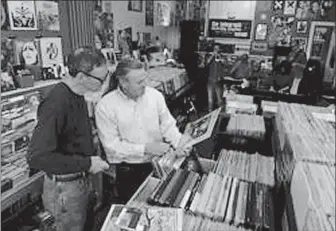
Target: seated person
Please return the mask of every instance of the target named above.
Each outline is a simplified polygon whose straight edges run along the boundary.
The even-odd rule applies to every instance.
[[[273,72],[272,76],[269,80],[271,86],[270,90],[272,91],[276,90],[275,91],[283,92],[287,90],[289,90],[292,85],[293,81],[293,77],[290,75],[291,67],[291,63],[286,60],[283,61],[279,64],[281,65],[276,66],[274,71]]]
[[[238,79],[244,79],[246,80],[249,75],[250,77],[252,69],[251,66],[248,61],[248,56],[247,54],[243,54],[240,59],[235,63],[230,72],[230,74],[233,78]]]

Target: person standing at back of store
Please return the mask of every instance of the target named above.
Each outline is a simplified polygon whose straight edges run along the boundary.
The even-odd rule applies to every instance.
[[[214,102],[215,101],[217,102],[217,106],[219,106],[223,105],[223,101],[222,97],[223,93],[223,87],[221,81],[224,73],[223,72],[223,64],[221,61],[219,52],[221,47],[217,44],[215,44],[213,50],[213,51],[210,56],[206,57],[205,65],[208,67],[208,74],[209,72],[207,84],[208,98],[208,110],[209,112],[213,110],[215,105]]]
[[[115,73],[119,82],[119,88],[105,95],[96,107],[96,122],[99,136],[106,154],[109,163],[116,164],[117,190],[120,197],[120,203],[126,203],[152,171],[152,167],[151,163],[152,159],[164,155],[172,149],[182,150],[178,153],[184,154],[184,143],[190,139],[180,133],[176,125],[176,121],[172,116],[166,104],[164,97],[158,90],[146,86],[147,72],[144,70],[143,65],[140,61],[133,59],[120,60]]]
[[[291,88],[290,91],[291,94],[297,94],[297,92],[299,84],[303,77],[303,73],[307,63],[307,59],[306,54],[300,47],[299,41],[298,40],[292,42],[292,49],[288,56],[287,57],[287,61],[290,62],[291,66],[290,75],[293,80],[293,83]]]
[[[90,185],[88,174],[95,174],[109,168],[108,163],[96,155],[96,151],[93,144],[93,139],[89,116],[86,102],[84,98],[84,94],[90,91],[99,91],[109,73],[106,64],[104,56],[98,51],[86,48],[81,48],[68,58],[68,66],[69,72],[62,82],[56,85],[38,107],[38,122],[33,134],[30,145],[28,150],[27,159],[30,168],[45,172],[45,176],[42,199],[45,209],[51,212],[55,219],[55,225],[58,231],[64,231],[68,230],[77,231],[82,231],[85,223],[90,189]]]

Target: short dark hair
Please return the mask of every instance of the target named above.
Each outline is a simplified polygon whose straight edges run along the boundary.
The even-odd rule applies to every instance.
[[[144,65],[138,60],[130,58],[126,58],[128,59],[122,59],[118,64],[116,68],[115,74],[118,79],[125,77],[129,72],[131,70],[141,69],[144,68]]]
[[[85,46],[80,48],[76,50],[68,57],[67,66],[69,70],[69,74],[74,77],[80,72],[82,71],[87,73],[92,71],[95,67],[99,67],[102,65],[106,64],[106,60],[104,56],[100,51],[88,46]]]

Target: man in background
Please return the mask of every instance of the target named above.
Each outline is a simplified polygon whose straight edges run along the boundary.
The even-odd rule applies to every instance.
[[[84,94],[90,91],[99,91],[109,73],[107,69],[106,62],[103,55],[98,51],[86,48],[78,49],[68,60],[69,75],[64,78],[62,82],[56,85],[45,99],[40,104],[38,110],[38,122],[33,134],[27,156],[27,161],[31,169],[41,170],[46,173],[44,182],[42,199],[45,209],[51,212],[55,219],[55,225],[57,229],[61,231],[65,230],[82,231],[85,223],[90,189],[90,185],[88,174],[95,174],[109,168],[109,165],[98,156],[94,147],[91,126],[86,102],[84,98]]]
[[[151,162],[153,158],[161,156],[165,154],[172,149],[184,148],[183,145],[185,140],[179,131],[176,125],[176,121],[169,112],[163,95],[155,89],[150,87],[146,87],[147,73],[144,69],[143,65],[140,61],[133,59],[120,60],[115,73],[118,79],[119,87],[102,98],[96,108],[96,122],[99,136],[106,154],[107,158],[110,163],[116,164],[117,188],[122,203],[126,203],[136,191],[141,184],[152,171]]]
[[[220,48],[219,44],[215,44],[213,50],[213,52],[209,55],[211,56],[206,57],[205,65],[208,67],[208,79],[207,83],[208,99],[208,110],[209,112],[213,110],[215,105],[214,101],[218,102],[216,106],[221,106],[223,103],[222,94],[223,96],[223,87],[221,81],[224,73],[223,72],[223,64],[219,54]]]

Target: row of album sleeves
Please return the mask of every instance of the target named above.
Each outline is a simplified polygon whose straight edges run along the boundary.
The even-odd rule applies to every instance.
[[[227,150],[223,149],[220,154],[216,163],[213,167],[212,172],[221,176],[227,175],[243,180],[250,182],[255,182],[271,186],[274,186],[274,157],[269,157],[263,156],[257,153],[253,154],[249,154],[245,152],[233,150]]]
[[[181,167],[185,161],[187,159],[184,157],[177,157],[172,151],[171,153],[167,153],[167,154],[159,158],[153,158],[151,163],[153,168],[154,177],[160,178],[161,179],[167,176],[172,169],[177,169]]]
[[[201,230],[201,231],[206,230],[215,230],[236,231],[252,231],[252,229],[250,229],[243,227],[238,227],[227,224],[219,221],[215,221],[210,219],[199,216],[195,216],[195,215],[188,213],[190,214],[185,214],[183,220],[183,228],[182,230],[194,231]]]
[[[265,135],[266,131],[265,123],[263,117],[258,115],[257,115],[236,114],[231,116],[226,129],[226,133],[235,136],[240,136],[252,138],[262,140],[264,140]]]
[[[148,200],[150,204],[173,207],[179,207],[201,216],[207,217],[214,220],[238,226],[262,227],[268,229],[274,228],[273,215],[273,208],[271,188],[265,185],[243,181],[229,176],[220,176],[211,172],[202,176],[197,173],[180,169],[173,170],[169,173],[167,177],[163,179],[153,191]]]
[[[293,208],[296,219],[296,225],[298,226],[298,230],[335,230],[335,166],[329,166],[312,163],[299,162],[294,170],[290,188],[288,188],[286,193],[290,195],[292,199],[290,204],[287,207]]]

